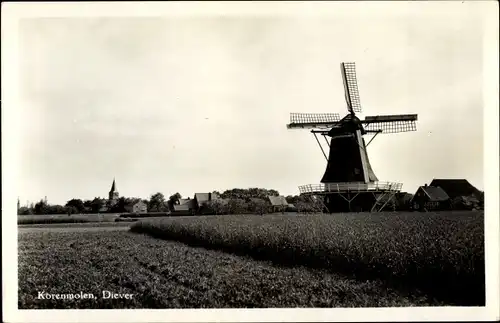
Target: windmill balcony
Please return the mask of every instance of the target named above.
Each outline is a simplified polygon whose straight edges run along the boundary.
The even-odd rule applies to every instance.
[[[335,183],[315,184],[311,184],[299,186],[299,190],[301,194],[325,194],[332,193],[355,192],[399,192],[402,187],[402,183],[388,182],[376,182],[364,183],[349,182],[345,183]]]

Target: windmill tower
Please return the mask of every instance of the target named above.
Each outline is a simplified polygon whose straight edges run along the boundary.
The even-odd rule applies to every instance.
[[[321,197],[325,210],[331,212],[370,211],[381,211],[402,187],[402,183],[379,182],[370,164],[367,152],[367,147],[378,134],[396,133],[416,130],[417,114],[368,116],[362,121],[355,115],[361,111],[355,66],[355,63],[341,63],[341,73],[343,78],[348,114],[342,118],[337,113],[291,113],[290,122],[287,126],[288,129],[310,129],[314,136],[327,162],[327,167],[319,185],[310,184],[299,187],[300,193],[307,196],[316,197]],[[323,136],[329,149],[328,156],[317,135]],[[372,135],[370,141],[366,144],[363,135]]]

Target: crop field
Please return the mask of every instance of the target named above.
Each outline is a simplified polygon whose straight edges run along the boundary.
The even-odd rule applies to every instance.
[[[305,307],[346,307],[413,306],[444,305],[443,303],[415,291],[409,292],[394,289],[381,280],[358,280],[333,272],[301,266],[288,267],[220,251],[190,246],[179,242],[157,239],[148,235],[129,232],[127,223],[83,223],[51,225],[20,226],[18,238],[19,254],[19,294],[18,305],[20,309],[107,308],[200,308]],[[101,297],[103,291],[132,294],[131,299],[105,299]],[[56,299],[46,295],[77,294],[82,292],[95,298],[74,298]]]
[[[222,216],[170,218],[140,221],[133,224],[131,228],[133,232],[146,233],[154,237],[183,242],[192,246],[223,250],[234,254],[251,256],[260,260],[269,260],[280,266],[302,266],[326,270],[331,273],[339,273],[360,281],[381,280],[399,290],[418,290],[449,305],[478,306],[485,304],[484,223],[484,212],[479,212],[401,213],[372,214],[368,213],[302,216],[283,216],[279,215],[259,216]]]

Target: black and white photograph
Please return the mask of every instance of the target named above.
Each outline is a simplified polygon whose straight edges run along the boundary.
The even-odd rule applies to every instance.
[[[299,2],[114,2],[10,3],[2,5],[2,114],[3,304],[9,322],[103,321],[349,321],[466,319],[499,319],[498,98],[498,4],[489,1]],[[60,310],[78,310],[78,319]]]

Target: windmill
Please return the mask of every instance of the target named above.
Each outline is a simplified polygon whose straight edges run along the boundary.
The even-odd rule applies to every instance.
[[[398,133],[416,130],[417,114],[367,116],[364,120],[360,120],[356,114],[362,111],[360,101],[356,73],[355,63],[341,63],[341,73],[343,78],[348,114],[342,118],[336,113],[291,113],[287,129],[310,129],[314,136],[327,162],[327,167],[319,185],[308,185],[298,186],[301,194],[315,198],[322,197],[324,208],[330,212],[361,211],[381,211],[401,188],[401,183],[380,182],[372,169],[367,152],[367,147],[378,134]],[[317,135],[323,136],[329,149],[328,156]],[[370,141],[366,143],[363,136],[372,135]]]

